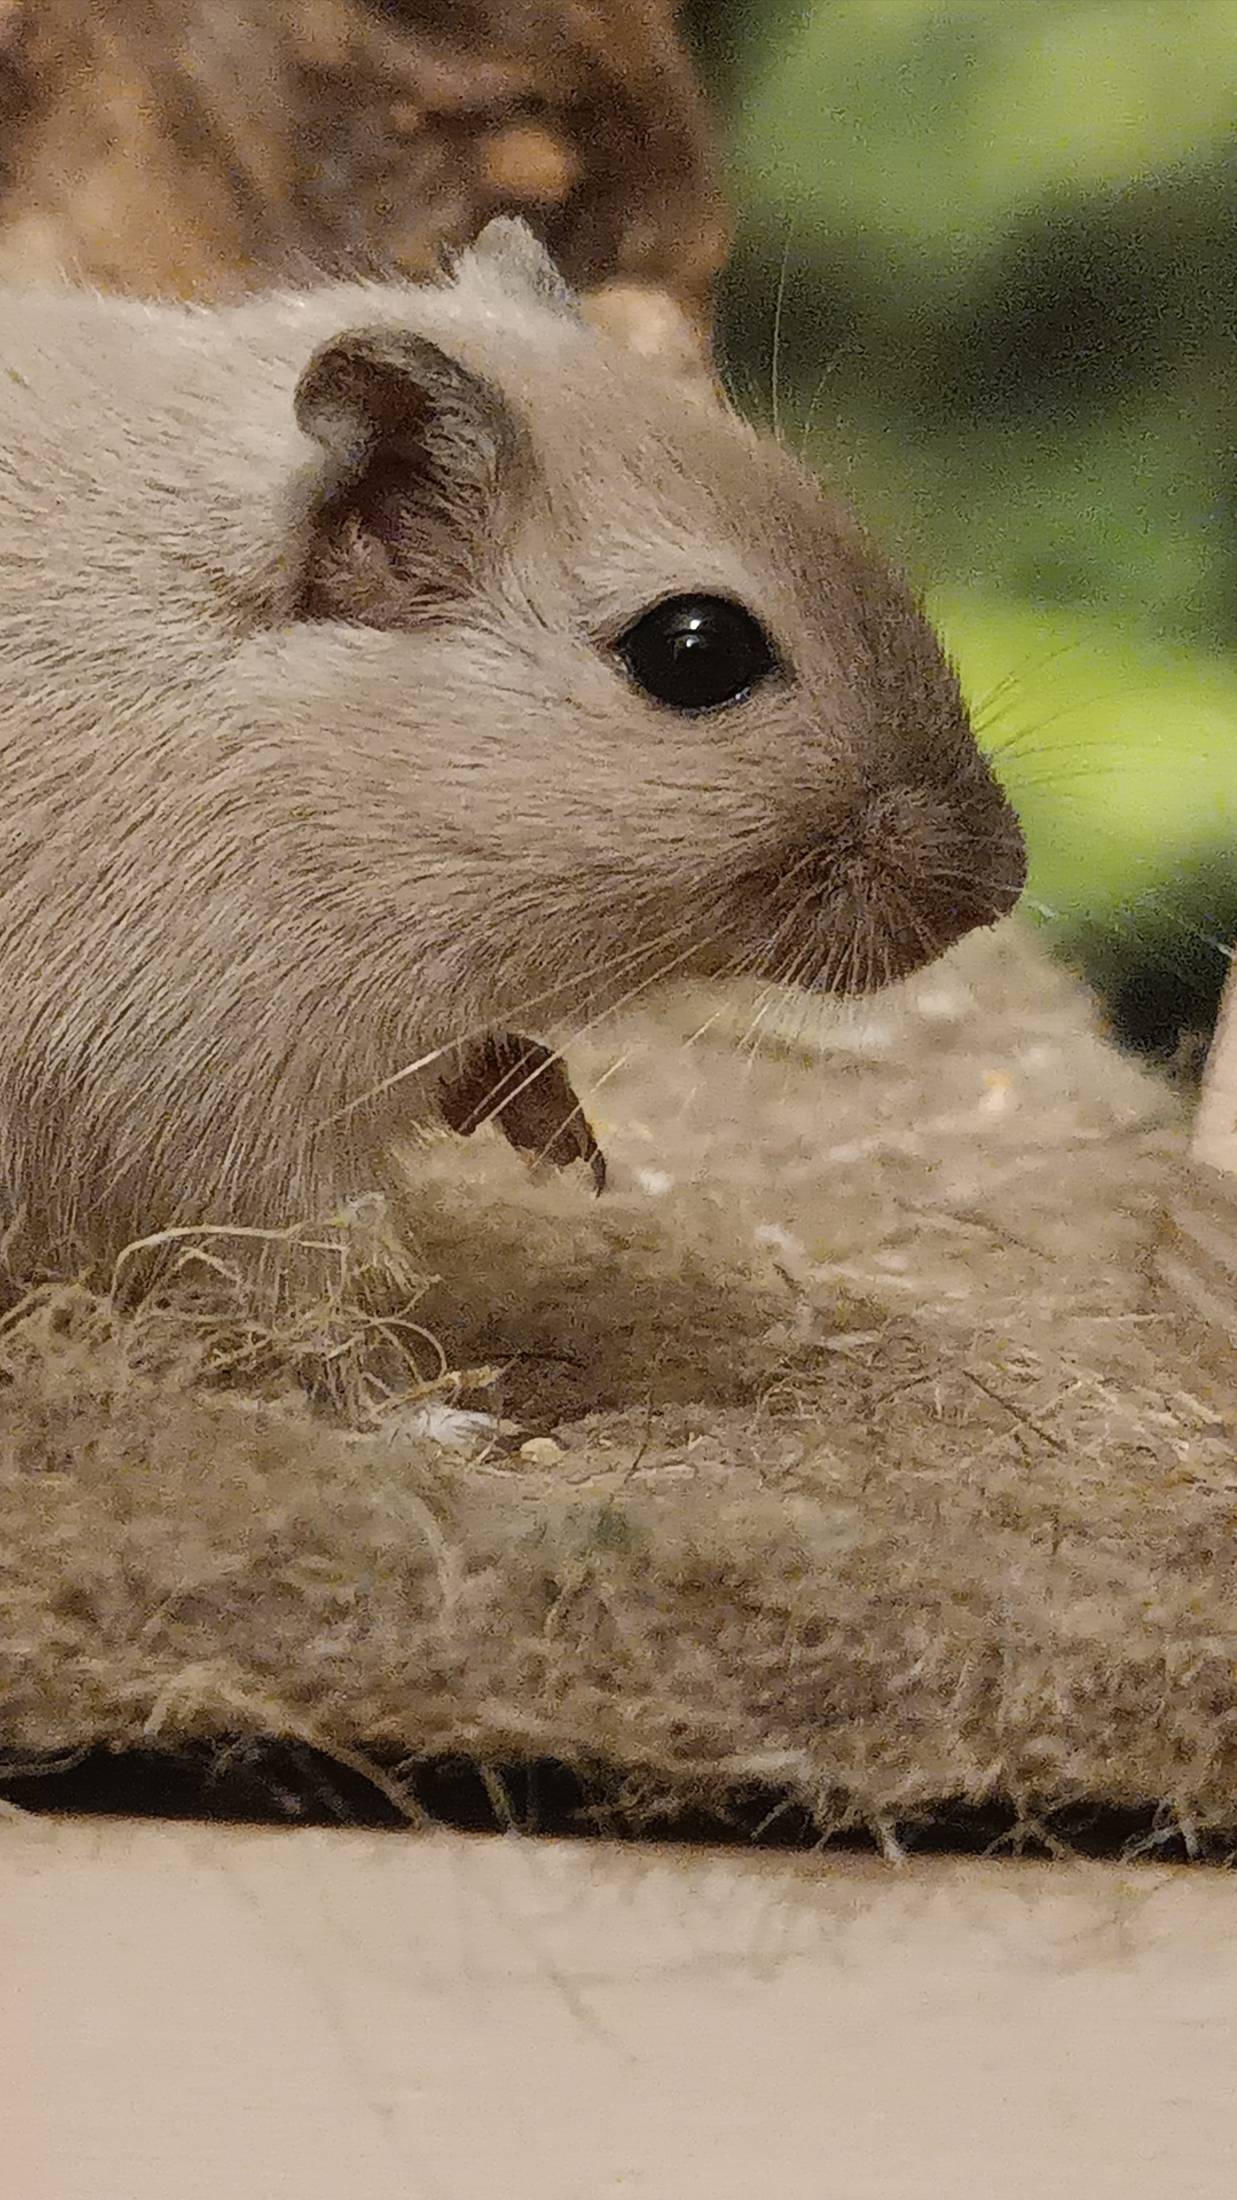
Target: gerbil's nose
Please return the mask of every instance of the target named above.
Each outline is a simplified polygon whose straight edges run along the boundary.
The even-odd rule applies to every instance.
[[[1027,879],[1025,843],[1017,817],[994,777],[985,766],[958,784],[908,783],[875,791],[861,807],[857,821],[859,842],[879,871],[928,888],[953,882],[963,898],[982,906],[989,922],[1013,910]]]
[[[1001,794],[998,826],[992,837],[988,869],[994,920],[1012,913],[1021,898],[1027,880],[1027,853],[1024,837],[1017,816]]]
[[[983,806],[983,815],[967,822],[952,851],[943,853],[934,872],[931,863],[926,867],[925,896],[933,908],[944,946],[953,944],[971,930],[991,924],[1013,912],[1026,884],[1027,859],[1024,839],[1014,812],[994,785],[992,800]]]
[[[1014,910],[1026,881],[1026,850],[1020,826],[1002,791],[986,771],[962,790],[909,785],[884,791],[868,803],[851,850],[851,875],[870,917],[885,934],[886,951],[901,974],[947,950],[971,931],[994,923]]]

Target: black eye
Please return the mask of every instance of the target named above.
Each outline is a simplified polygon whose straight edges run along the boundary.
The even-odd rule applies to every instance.
[[[775,659],[768,639],[760,623],[740,605],[725,598],[684,595],[666,599],[649,610],[620,637],[617,650],[631,676],[652,698],[682,712],[706,712],[739,700],[774,669]]]

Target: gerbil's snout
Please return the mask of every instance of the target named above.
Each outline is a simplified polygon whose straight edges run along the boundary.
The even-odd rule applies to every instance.
[[[984,767],[968,795],[943,799],[934,789],[911,786],[878,796],[863,810],[851,872],[870,919],[885,929],[885,948],[899,977],[943,952],[972,930],[992,923],[1013,911],[1025,883],[1026,860],[1022,834],[1011,807]]]
[[[862,802],[832,861],[829,893],[839,894],[851,905],[850,925],[855,945],[837,977],[825,980],[840,991],[868,991],[909,974],[940,955],[974,929],[989,925],[1014,910],[1026,876],[1025,846],[1016,817],[986,766],[978,761],[973,783],[963,792],[913,784],[883,791]]]
[[[872,992],[925,966],[974,929],[994,923],[1014,909],[1025,882],[1025,849],[1017,818],[978,754],[962,788],[912,783],[863,791],[846,817],[794,853],[780,867],[762,959],[763,974],[818,990],[853,995]]]

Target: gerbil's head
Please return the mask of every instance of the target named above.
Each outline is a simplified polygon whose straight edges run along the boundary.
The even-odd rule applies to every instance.
[[[737,419],[699,372],[672,371],[589,325],[526,229],[493,223],[447,285],[413,294],[375,291],[369,325],[341,329],[304,368],[296,418],[316,447],[298,613],[335,745],[371,759],[382,849],[369,871],[375,918],[397,923],[404,889],[423,929],[427,897],[440,905],[440,958],[474,1013],[512,1020],[533,992],[553,990],[557,1013],[617,996],[662,971],[749,973],[842,992],[867,990],[913,969],[1014,906],[1025,872],[1020,830],[975,744],[954,673],[905,582],[881,560],[849,514],[782,450]]]

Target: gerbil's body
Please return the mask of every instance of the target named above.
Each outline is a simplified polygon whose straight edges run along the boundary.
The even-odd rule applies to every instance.
[[[391,1141],[436,1108],[434,1072],[379,1090],[422,1056],[498,1029],[551,1029],[678,969],[745,969],[842,987],[879,983],[1011,905],[1022,875],[1018,833],[973,746],[952,677],[906,591],[798,470],[716,405],[587,331],[529,244],[505,225],[438,288],[334,287],[208,314],[55,292],[6,297],[0,356],[0,1196],[48,1241],[106,1247],[179,1222],[282,1226],[380,1181]],[[638,684],[623,639],[648,607],[691,597],[747,606],[773,644],[771,663],[723,708],[670,706]]]

